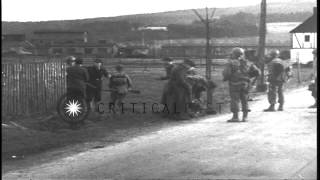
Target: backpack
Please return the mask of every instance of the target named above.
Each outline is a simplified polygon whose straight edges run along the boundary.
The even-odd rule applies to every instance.
[[[127,84],[127,78],[125,74],[114,74],[116,75],[112,75],[111,79],[110,77],[110,81],[111,81],[113,85],[118,86],[122,86]]]

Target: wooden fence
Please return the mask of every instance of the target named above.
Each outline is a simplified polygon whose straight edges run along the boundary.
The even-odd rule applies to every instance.
[[[5,115],[15,116],[22,115],[28,115],[36,113],[43,113],[54,110],[58,99],[66,90],[66,70],[65,63],[59,59],[49,60],[51,61],[30,61],[26,62],[20,61],[2,61],[2,114]]]

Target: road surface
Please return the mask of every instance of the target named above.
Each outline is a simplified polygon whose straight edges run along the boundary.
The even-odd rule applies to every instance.
[[[286,95],[285,112],[262,112],[268,105],[265,95],[261,100],[251,103],[251,111],[249,115],[249,122],[243,123],[225,123],[231,116],[230,114],[208,117],[196,120],[173,127],[167,128],[114,145],[91,150],[43,164],[38,164],[25,169],[8,172],[2,175],[2,179],[151,179],[221,179],[225,178],[248,179],[281,179],[285,178],[316,179],[317,167],[316,139],[317,127],[316,117],[317,113],[315,109],[306,108],[314,103],[310,93],[305,88],[292,91]]]

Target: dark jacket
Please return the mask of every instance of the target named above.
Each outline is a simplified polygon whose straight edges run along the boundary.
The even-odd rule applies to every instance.
[[[99,89],[101,89],[102,83],[102,78],[103,76],[107,78],[109,77],[109,74],[106,69],[102,67],[99,69],[95,66],[89,66],[88,68],[87,66],[87,70],[89,75],[89,83]]]
[[[66,71],[67,71],[67,89],[71,89],[81,91],[85,96],[86,88],[86,83],[88,82],[89,78],[89,76],[87,71],[85,68],[75,65],[77,66],[68,67]]]

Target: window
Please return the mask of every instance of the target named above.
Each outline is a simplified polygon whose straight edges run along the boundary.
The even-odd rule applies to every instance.
[[[310,42],[310,35],[305,35],[305,42]]]
[[[86,48],[84,49],[85,53],[86,54],[92,54],[93,52],[93,48]]]

